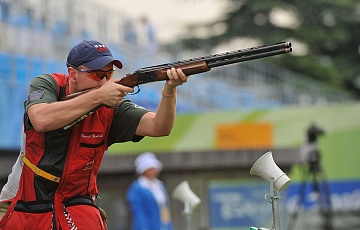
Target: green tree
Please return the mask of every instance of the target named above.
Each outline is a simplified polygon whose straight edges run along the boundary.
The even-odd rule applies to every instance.
[[[192,30],[206,26],[211,31],[216,31],[220,24],[224,28],[221,33],[213,34],[205,38],[190,38],[184,39],[184,44],[190,48],[196,48],[196,44],[207,43],[211,46],[215,46],[232,41],[237,38],[254,38],[262,44],[270,44],[284,40],[292,42],[294,52],[290,58],[286,55],[268,60],[292,70],[340,88],[350,90],[360,96],[360,3],[355,0],[314,0],[310,1],[294,0],[274,0],[270,1],[262,0],[229,0],[230,10],[223,15],[223,19],[206,25],[192,26]]]

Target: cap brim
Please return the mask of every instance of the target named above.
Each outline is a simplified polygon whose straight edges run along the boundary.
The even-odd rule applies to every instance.
[[[91,69],[96,70],[103,68],[105,66],[111,62],[113,62],[113,63],[116,67],[120,69],[122,68],[122,64],[119,60],[115,59],[111,56],[103,56],[83,64],[85,66]]]

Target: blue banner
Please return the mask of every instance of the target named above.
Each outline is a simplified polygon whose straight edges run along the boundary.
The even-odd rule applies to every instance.
[[[334,212],[343,212],[360,211],[360,180],[338,181],[334,181],[328,182],[321,180],[315,182],[313,181],[306,181],[302,183],[295,183],[288,187],[287,191],[288,195],[287,208],[288,212],[291,213],[300,209],[301,210],[306,211],[315,210],[321,205],[324,207],[330,206],[333,213]]]
[[[209,196],[209,213],[211,230],[249,229],[251,226],[271,228],[272,224],[272,214],[271,203],[265,201],[265,195],[270,193],[269,185],[266,183],[251,181],[245,182],[233,181],[221,182],[217,181],[210,184],[208,191]],[[341,216],[336,213],[359,213],[360,209],[360,180],[349,180],[347,181],[330,181],[328,184],[321,180],[316,183],[306,181],[297,183],[293,182],[285,191],[279,194],[281,198],[279,200],[280,210],[280,226],[287,226],[292,213],[311,213],[318,212],[319,205],[324,205],[331,209],[341,224]],[[354,223],[348,221],[349,226]]]
[[[209,189],[210,224],[213,229],[236,228],[238,229],[242,227],[248,229],[252,226],[271,227],[272,223],[272,218],[271,203],[266,202],[265,198],[265,194],[269,194],[270,188],[268,184],[259,182],[260,183],[248,182],[239,182],[241,183],[217,184],[212,184]],[[282,198],[280,202],[285,203]]]

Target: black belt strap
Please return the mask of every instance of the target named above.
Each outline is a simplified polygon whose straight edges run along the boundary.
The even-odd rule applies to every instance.
[[[16,204],[14,208],[15,211],[31,213],[42,213],[49,212],[53,211],[53,201],[33,201],[27,202],[19,200]],[[64,202],[64,206],[67,207],[77,205],[89,205],[98,208],[94,203],[91,197],[87,196],[76,196]]]

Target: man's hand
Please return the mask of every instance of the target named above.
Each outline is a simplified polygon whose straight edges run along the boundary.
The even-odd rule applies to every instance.
[[[108,81],[98,89],[102,104],[107,105],[105,106],[113,107],[121,103],[121,102],[125,96],[129,93],[134,92],[134,89],[129,87],[124,86],[118,83],[121,80],[118,78],[113,78],[115,79],[111,79]]]
[[[169,94],[169,95],[173,93],[175,88],[180,85],[181,85],[186,82],[187,82],[188,76],[187,77],[179,67],[179,69],[175,69],[174,67],[172,68],[167,70],[167,75],[169,79],[168,81],[167,79],[164,89],[164,94]]]

